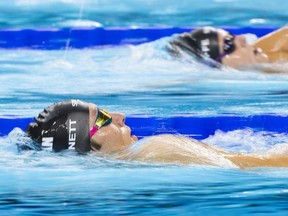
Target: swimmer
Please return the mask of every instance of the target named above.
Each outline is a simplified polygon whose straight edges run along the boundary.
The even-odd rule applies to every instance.
[[[131,130],[125,123],[125,115],[118,113],[110,113],[98,107],[94,104],[85,102],[78,100],[69,100],[51,105],[42,112],[28,126],[26,132],[34,141],[36,145],[42,149],[52,149],[55,151],[59,151],[67,149],[75,149],[78,153],[94,152],[99,156],[103,155],[115,159],[154,163],[187,164],[217,166],[222,167],[239,168],[243,169],[257,167],[288,167],[288,152],[278,153],[270,153],[258,155],[228,152],[224,150],[184,136],[166,134],[147,137],[138,141],[137,137],[131,134]]]
[[[258,39],[250,45],[246,39],[247,34],[239,35],[234,35],[223,29],[211,27],[203,27],[192,31],[180,34],[176,38],[169,42],[168,49],[173,56],[193,55],[201,61],[210,65],[218,67],[222,65],[238,69],[256,68],[268,72],[288,72],[287,69],[279,66],[273,69],[270,63],[279,63],[288,62],[288,27],[281,28]]]

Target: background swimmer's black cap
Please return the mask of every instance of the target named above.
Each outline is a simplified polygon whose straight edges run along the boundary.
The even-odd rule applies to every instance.
[[[187,53],[187,52],[191,54],[195,55],[200,58],[206,57],[210,58],[214,60],[220,55],[220,52],[218,40],[218,36],[217,29],[212,27],[204,27],[192,31],[188,33],[185,33],[181,34],[175,39],[170,42],[171,47],[169,47],[170,51],[174,52],[177,56],[177,52],[179,55],[179,49]]]
[[[59,151],[67,149],[75,148],[79,152],[85,152],[90,151],[89,120],[89,108],[88,103],[83,102],[79,100],[71,100],[67,101],[56,103],[48,107],[41,112],[35,120],[34,122],[30,123],[26,131],[29,136],[37,143],[41,145],[43,148],[47,147],[51,147],[55,151]]]

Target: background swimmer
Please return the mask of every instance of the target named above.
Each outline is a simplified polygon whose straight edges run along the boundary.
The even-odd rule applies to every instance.
[[[189,55],[191,54],[195,56],[200,60],[205,62],[213,66],[223,65],[239,69],[258,67],[257,68],[267,72],[279,72],[288,71],[280,67],[274,68],[268,64],[279,62],[288,62],[288,27],[282,28],[256,40],[253,44],[249,44],[245,35],[234,35],[223,29],[211,27],[203,27],[190,32],[183,33],[181,34],[169,43],[168,48],[172,55],[177,56]]]
[[[30,123],[27,129],[27,133],[36,143],[40,148],[51,148],[56,151],[75,148],[80,153],[91,151],[98,152],[98,156],[110,157],[116,159],[156,163],[192,164],[197,165],[207,165],[225,167],[243,168],[262,167],[288,167],[288,152],[276,153],[269,153],[260,155],[236,153],[229,152],[190,138],[166,134],[148,137],[139,141],[135,135],[131,135],[131,130],[125,123],[125,115],[118,113],[108,113],[107,111],[99,109],[95,104],[88,103],[78,100],[73,100],[56,103],[47,108],[36,117],[34,122]]]

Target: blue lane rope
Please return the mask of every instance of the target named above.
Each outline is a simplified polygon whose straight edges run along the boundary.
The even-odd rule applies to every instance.
[[[212,116],[191,116],[193,115],[164,117],[150,116],[141,116],[135,115],[127,116],[126,120],[126,124],[131,127],[133,134],[134,134],[141,138],[148,136],[166,133],[173,134],[180,134],[189,136],[199,140],[207,138],[209,136],[214,134],[217,129],[221,130],[224,132],[242,129],[250,128],[256,131],[263,131],[281,133],[288,133],[288,116],[272,115],[265,115],[239,116],[234,115]],[[0,136],[5,136],[16,127],[18,127],[25,130],[29,122],[33,121],[33,118],[10,116],[0,117]]]
[[[20,48],[33,49],[43,49],[52,50],[67,49],[67,41],[69,41],[69,48],[77,49],[88,48],[97,46],[118,45],[131,44],[135,45],[156,40],[160,38],[173,35],[173,34],[185,32],[195,29],[195,27],[170,27],[164,28],[85,28],[74,28],[52,29],[0,29],[0,48],[9,49],[16,49]],[[223,27],[227,30],[234,34],[253,33],[260,37],[276,29],[276,27]]]

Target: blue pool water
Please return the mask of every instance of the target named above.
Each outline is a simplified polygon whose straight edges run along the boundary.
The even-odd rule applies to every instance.
[[[201,25],[236,26],[282,26],[287,24],[288,15],[286,14],[287,2],[278,0],[274,1],[252,0],[206,0],[200,1],[194,0],[174,1],[168,2],[164,0],[123,0],[119,2],[118,0],[111,0],[107,1],[101,0],[81,0],[77,1],[71,0],[48,0],[44,1],[36,0],[11,0],[9,1],[1,1],[0,6],[0,26],[7,28],[14,27],[18,28],[45,27],[62,27],[73,26],[85,27],[89,26],[94,27],[104,26],[102,27],[120,26],[124,27],[131,26],[135,27],[162,26],[197,26]]]
[[[73,98],[77,98],[95,103],[111,111],[120,111],[128,115],[142,115],[169,116],[190,114],[194,115],[215,116],[222,114],[253,115],[260,114],[288,115],[288,76],[284,74],[262,74],[253,70],[242,72],[230,69],[220,70],[212,69],[194,62],[190,63],[173,60],[163,49],[169,37],[149,43],[136,46],[101,47],[81,50],[55,50],[51,51],[22,49],[0,49],[0,116],[12,115],[28,117],[34,116],[46,106],[56,101]],[[244,215],[286,215],[288,210],[288,169],[266,169],[239,170],[200,166],[156,165],[141,163],[119,161],[96,157],[92,153],[82,157],[72,152],[55,153],[43,151],[18,152],[17,145],[29,142],[21,130],[15,128],[8,136],[0,137],[0,215],[96,215],[105,213],[109,215],[149,215],[153,214],[166,215],[217,215],[221,214]],[[55,0],[39,1],[14,0],[0,3],[0,28],[12,28],[91,27],[96,26],[111,27],[116,26],[129,27],[213,25],[224,26],[282,26],[287,24],[287,3],[278,0],[272,1],[249,1],[245,0],[215,1],[210,0],[173,2],[145,0],[141,1],[123,0],[95,1],[91,0],[73,1]],[[288,142],[287,133],[278,133],[256,132],[248,128],[227,132],[218,131],[203,141],[230,151],[258,153],[266,152],[275,146],[285,149],[282,145]]]
[[[1,90],[1,103],[0,107],[2,115],[15,115],[34,116],[44,107],[56,101],[73,98],[77,98],[103,106],[112,111],[120,111],[126,114],[174,115],[186,113],[193,114],[210,115],[232,113],[247,115],[268,113],[287,114],[287,84],[288,76],[284,74],[264,74],[254,71],[247,71],[243,72],[230,69],[224,70],[212,69],[195,62],[191,63],[175,61],[161,48],[168,38],[162,40],[136,46],[128,46],[81,50],[57,51],[27,50],[0,50]]]

